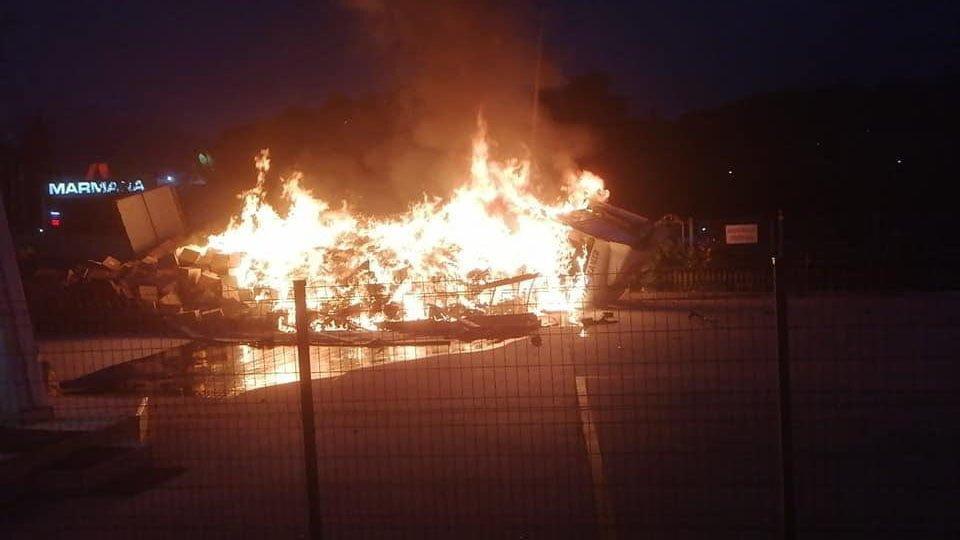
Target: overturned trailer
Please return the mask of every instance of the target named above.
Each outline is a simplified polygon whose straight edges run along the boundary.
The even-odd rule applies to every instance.
[[[655,222],[621,208],[602,202],[596,202],[587,209],[575,211],[562,217],[562,221],[574,229],[573,241],[584,245],[588,253],[586,273],[589,277],[587,304],[593,307],[603,307],[619,299],[639,270],[652,265],[657,252],[673,233],[673,228],[663,221]]]

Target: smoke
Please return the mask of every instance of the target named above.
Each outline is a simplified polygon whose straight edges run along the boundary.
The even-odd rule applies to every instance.
[[[476,115],[480,110],[488,122],[494,157],[535,157],[539,182],[549,187],[589,145],[589,138],[579,130],[557,126],[542,109],[538,114],[534,133],[534,91],[538,70],[538,37],[541,30],[541,15],[532,2],[506,1],[343,0],[348,9],[355,14],[362,39],[358,43],[382,71],[382,78],[387,87],[390,132],[385,141],[371,147],[363,158],[367,169],[385,174],[395,197],[407,200],[416,192],[441,194],[460,183],[467,171],[471,138],[476,131]],[[539,64],[540,83],[543,89],[561,82],[561,77],[544,53]]]

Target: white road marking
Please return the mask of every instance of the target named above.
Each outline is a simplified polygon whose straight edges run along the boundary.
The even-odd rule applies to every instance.
[[[602,538],[612,539],[616,538],[614,512],[606,486],[602,454],[596,427],[590,406],[587,388],[587,378],[583,376],[575,376],[580,422],[588,456],[593,484],[593,495],[596,512]]]
[[[149,397],[147,395],[141,399],[136,413],[139,423],[139,441],[141,444],[145,444],[149,437]]]

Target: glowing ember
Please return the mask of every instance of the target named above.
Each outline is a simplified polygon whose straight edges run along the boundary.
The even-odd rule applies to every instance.
[[[282,194],[290,209],[283,215],[265,201],[265,178],[271,162],[265,149],[257,159],[258,179],[256,187],[242,194],[243,208],[223,233],[211,236],[199,250],[211,249],[238,255],[239,261],[230,271],[240,287],[255,290],[258,300],[274,301],[273,310],[292,314],[279,320],[281,329],[290,330],[293,324],[292,279],[307,279],[309,307],[318,311],[314,329],[351,328],[377,329],[377,324],[386,320],[455,319],[474,310],[504,312],[528,311],[541,315],[556,311],[575,319],[585,294],[584,255],[569,240],[570,228],[555,218],[608,197],[602,179],[588,172],[569,173],[564,189],[565,199],[548,205],[532,194],[529,161],[513,160],[502,162],[491,160],[482,117],[474,143],[469,179],[446,200],[426,197],[401,215],[381,219],[359,215],[344,206],[335,209],[300,186],[300,173],[284,180]],[[538,277],[492,288],[484,285],[526,274],[534,274]]]

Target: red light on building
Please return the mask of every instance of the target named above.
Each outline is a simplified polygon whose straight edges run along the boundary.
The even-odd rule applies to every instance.
[[[60,227],[61,223],[61,219],[57,218],[54,218],[50,220],[50,226],[54,228],[56,228]]]

